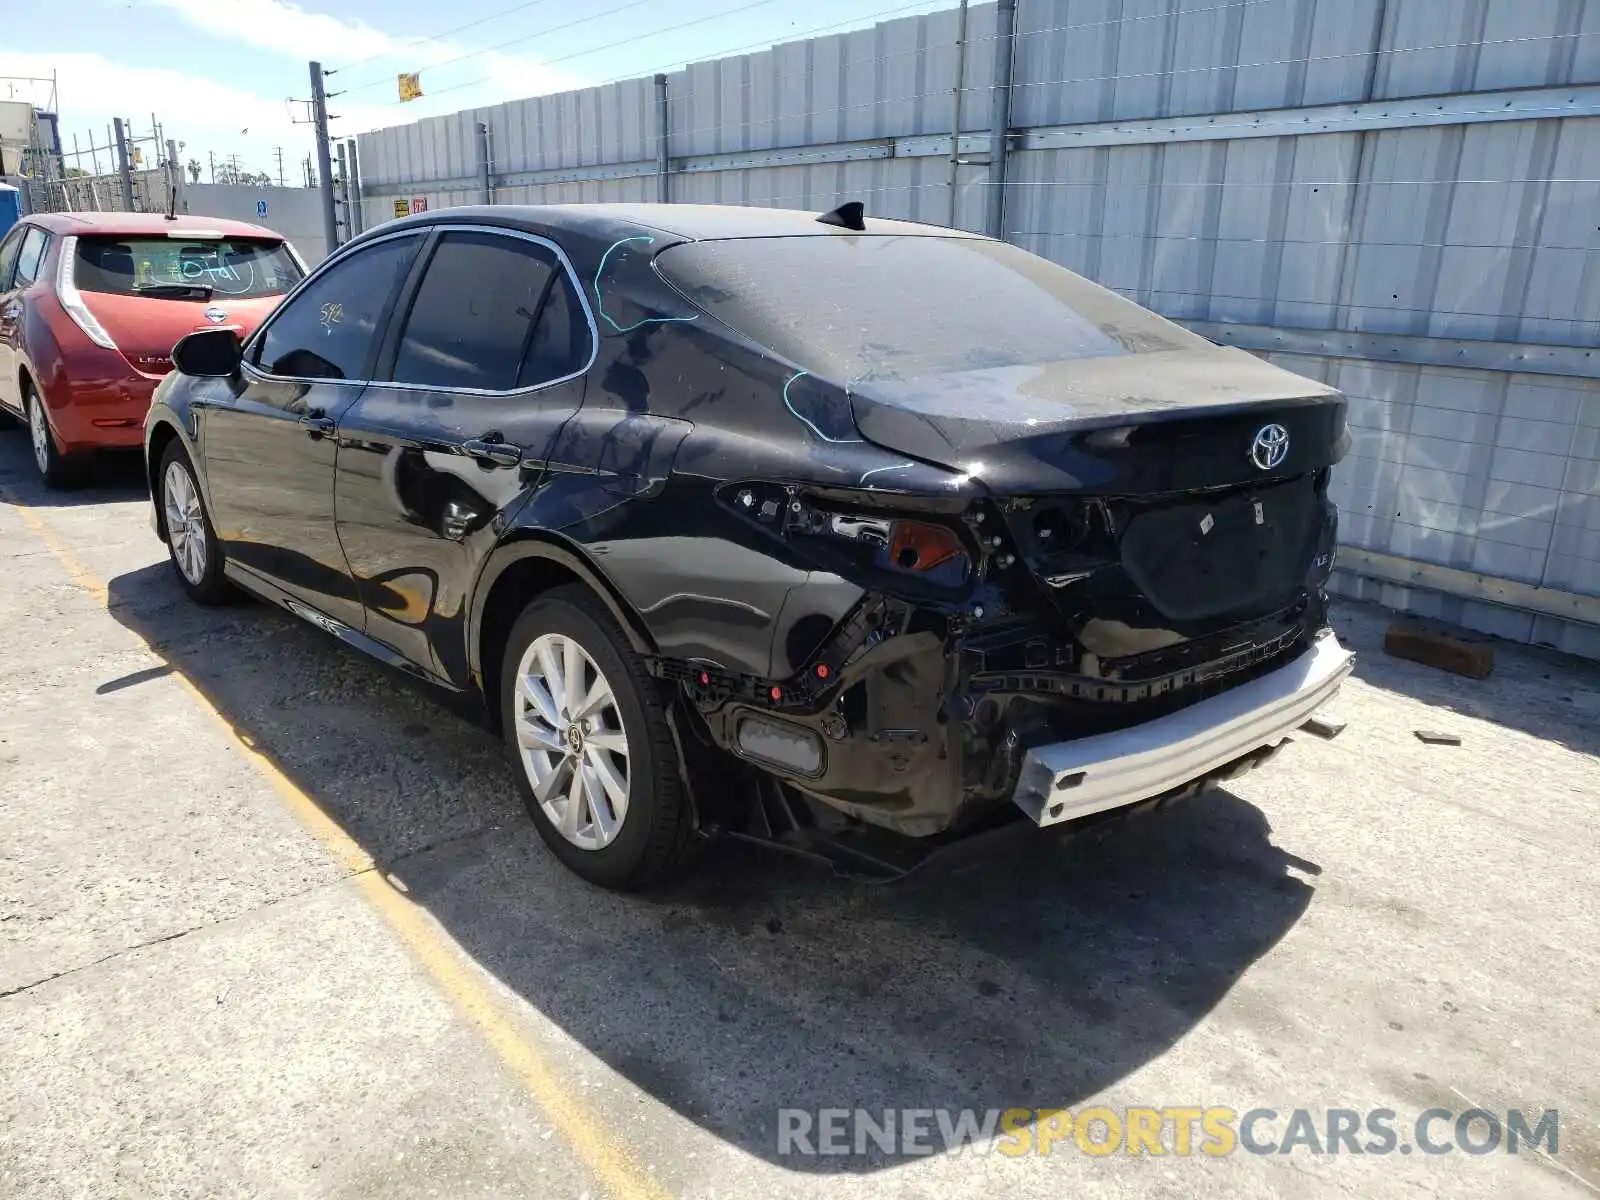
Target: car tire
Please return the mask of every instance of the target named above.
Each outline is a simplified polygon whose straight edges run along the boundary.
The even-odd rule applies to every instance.
[[[60,452],[49,424],[47,409],[40,394],[25,381],[22,394],[35,465],[45,486],[53,490],[70,488],[78,481],[73,462]]]
[[[622,630],[586,587],[573,585],[554,589],[531,602],[513,625],[502,659],[499,707],[507,749],[528,811],[551,852],[574,873],[601,887],[626,891],[664,882],[690,864],[700,841],[680,773],[679,758],[659,686]],[[569,684],[576,663],[578,685]]]
[[[224,574],[225,556],[212,527],[192,464],[181,443],[174,440],[163,453],[157,478],[158,494],[152,498],[162,512],[170,561],[182,586],[192,599],[203,605],[219,605],[232,599],[233,591]]]

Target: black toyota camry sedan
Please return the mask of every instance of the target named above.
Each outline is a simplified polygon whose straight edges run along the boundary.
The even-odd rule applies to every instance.
[[[1046,827],[1159,805],[1261,761],[1333,694],[1352,664],[1324,622],[1336,524],[1327,479],[1347,444],[1344,403],[1335,391],[1199,337],[1060,267],[1006,243],[944,228],[863,218],[856,204],[826,214],[688,204],[457,208],[388,223],[354,240],[311,273],[248,340],[223,327],[185,337],[147,415],[146,452],[157,528],[184,589],[203,604],[244,588],[405,672],[485,700],[542,836],[567,867],[607,887],[638,887],[684,866],[708,835],[723,830],[885,864],[879,845],[941,846],[1016,820]]]

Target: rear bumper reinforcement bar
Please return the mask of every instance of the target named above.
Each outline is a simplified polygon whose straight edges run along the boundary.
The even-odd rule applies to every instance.
[[[1157,796],[1182,786],[1254,750],[1279,744],[1334,695],[1353,667],[1354,657],[1330,634],[1320,638],[1303,655],[1271,673],[1163,717],[1119,731],[1035,747],[1025,755],[1013,800],[1038,826],[1050,826]]]

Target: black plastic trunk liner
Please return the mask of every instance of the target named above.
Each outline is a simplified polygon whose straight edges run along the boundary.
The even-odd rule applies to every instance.
[[[1302,586],[1315,553],[1320,524],[1320,506],[1313,479],[1309,476],[1274,486],[1195,496],[1159,506],[1129,502],[1119,505],[1122,529],[1119,545],[1122,564],[1132,582],[1163,616],[1173,621],[1191,621],[1224,615],[1240,617],[1277,610]]]

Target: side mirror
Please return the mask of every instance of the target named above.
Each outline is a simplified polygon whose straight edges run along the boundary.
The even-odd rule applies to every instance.
[[[242,361],[242,343],[237,329],[224,327],[193,331],[178,341],[172,350],[172,360],[177,370],[186,375],[205,377],[230,377],[237,373]]]

